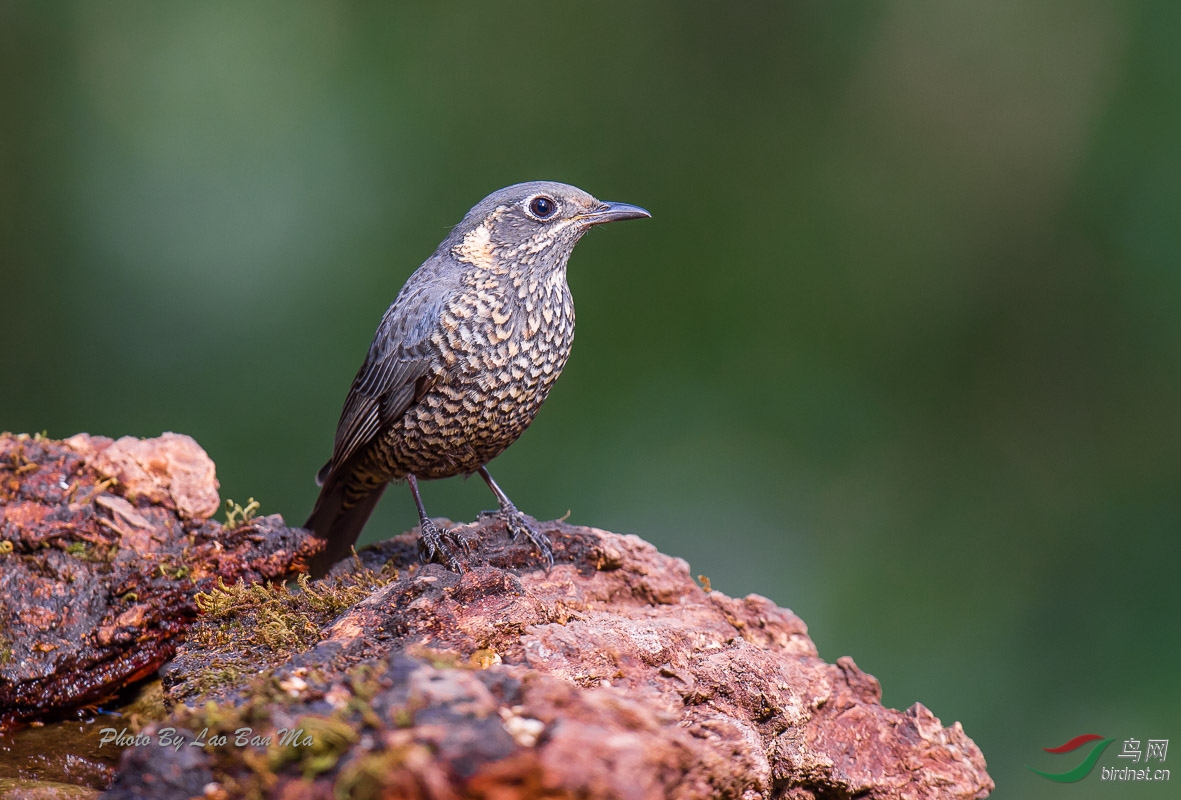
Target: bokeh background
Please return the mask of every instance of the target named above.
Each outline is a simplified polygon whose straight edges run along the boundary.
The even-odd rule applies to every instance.
[[[473,204],[493,189],[525,179],[556,179],[651,209],[654,219],[598,230],[578,247],[569,270],[580,322],[574,355],[537,422],[492,469],[516,503],[533,514],[641,534],[730,594],[761,593],[801,614],[826,660],[847,654],[882,681],[887,705],[927,704],[947,725],[958,719],[984,751],[1003,798],[1167,797],[1169,785],[1051,784],[1024,769],[1068,770],[1079,759],[1040,752],[1079,734],[1181,740],[1181,537],[1181,5],[1168,2],[987,2],[711,4],[682,2],[545,4],[47,3],[0,1],[0,430],[152,436],[169,429],[193,434],[217,462],[224,495],[301,522],[315,498],[314,473],[328,455],[341,402],[381,315],[406,278]],[[492,503],[482,483],[453,480],[424,486],[429,512],[465,520]],[[409,493],[392,489],[364,536],[373,541],[415,524]],[[1116,742],[1098,763],[1123,767]]]

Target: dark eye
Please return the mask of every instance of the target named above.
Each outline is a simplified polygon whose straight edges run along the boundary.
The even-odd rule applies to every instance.
[[[540,219],[546,219],[552,216],[556,212],[557,206],[556,201],[544,196],[538,196],[531,201],[529,207],[530,212],[536,217]]]

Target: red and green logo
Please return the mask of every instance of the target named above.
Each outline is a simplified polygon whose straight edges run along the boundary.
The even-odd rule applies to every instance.
[[[1096,734],[1083,734],[1072,739],[1060,746],[1051,748],[1043,748],[1046,752],[1057,754],[1072,752],[1089,743],[1096,742],[1082,762],[1072,769],[1059,773],[1049,773],[1026,766],[1034,773],[1044,778],[1061,783],[1065,783],[1079,781],[1090,773],[1103,751],[1115,739],[1111,738],[1104,738]]]

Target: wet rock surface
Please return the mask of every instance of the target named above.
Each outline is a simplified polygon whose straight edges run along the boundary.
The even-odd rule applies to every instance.
[[[110,697],[122,687],[153,674],[171,656],[182,635],[197,617],[196,593],[221,581],[276,579],[300,567],[320,545],[303,531],[285,528],[278,517],[255,519],[229,529],[208,518],[219,506],[213,463],[191,438],[173,434],[147,440],[77,436],[65,441],[2,433],[0,437],[0,728],[26,719],[41,719]]]

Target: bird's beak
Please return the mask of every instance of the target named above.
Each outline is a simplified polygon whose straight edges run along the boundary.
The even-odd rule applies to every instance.
[[[640,207],[626,203],[612,202],[604,202],[599,208],[594,211],[580,216],[579,219],[585,227],[616,221],[652,217],[648,211]]]

